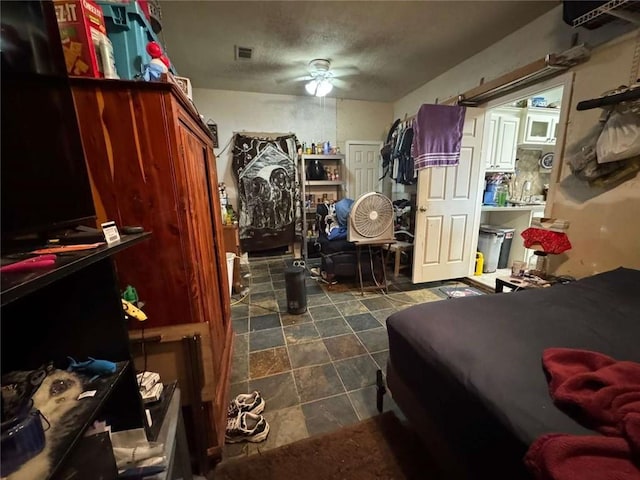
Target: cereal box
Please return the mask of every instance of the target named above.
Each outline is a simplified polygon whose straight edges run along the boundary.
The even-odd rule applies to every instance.
[[[107,36],[102,10],[91,0],[54,0],[57,20],[60,32],[68,75],[95,77],[118,78],[115,68],[112,44]]]

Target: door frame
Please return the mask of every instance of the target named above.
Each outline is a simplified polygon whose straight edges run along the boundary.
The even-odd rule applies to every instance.
[[[485,118],[485,129],[489,120],[489,111],[494,108],[499,107],[511,102],[548,90],[562,86],[563,88],[562,99],[558,124],[558,132],[554,149],[554,162],[551,171],[549,189],[545,206],[545,216],[550,217],[551,209],[555,195],[557,183],[560,181],[563,168],[561,160],[564,156],[565,142],[569,111],[575,74],[572,70],[557,76],[514,91],[483,103],[478,106],[486,109]],[[484,180],[484,171],[482,177]]]
[[[385,142],[380,141],[364,140],[349,140],[345,142],[345,165],[347,172],[347,177],[345,183],[345,192],[347,197],[356,200],[351,195],[351,178],[350,157],[349,153],[351,145],[361,145],[378,146],[378,150],[380,150]],[[382,188],[384,184],[382,180],[377,181],[377,186],[379,193],[383,193]],[[382,161],[380,161],[378,166],[378,180],[382,176]]]

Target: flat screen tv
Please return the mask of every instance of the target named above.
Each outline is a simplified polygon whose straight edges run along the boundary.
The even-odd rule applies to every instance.
[[[47,1],[3,2],[1,13],[1,88],[1,135],[0,139],[1,227],[3,249],[18,237],[43,236],[63,228],[77,225],[95,217],[95,213],[72,93],[67,76],[64,58],[52,3]]]

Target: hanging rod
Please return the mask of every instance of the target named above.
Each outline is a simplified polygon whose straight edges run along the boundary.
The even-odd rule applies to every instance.
[[[618,104],[624,101],[636,100],[640,99],[640,87],[638,88],[630,89],[624,92],[610,95],[603,97],[582,101],[577,104],[577,110],[580,111],[588,110],[601,107]]]

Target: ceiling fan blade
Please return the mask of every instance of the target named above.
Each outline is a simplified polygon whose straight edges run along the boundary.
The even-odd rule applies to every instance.
[[[334,69],[331,69],[334,78],[341,77],[356,75],[360,73],[360,71],[357,67],[353,66],[349,66],[347,67],[342,67]]]
[[[339,78],[332,78],[332,80],[331,80],[335,87],[339,88],[343,90],[349,90],[351,87],[351,83],[346,81]]]
[[[309,75],[305,75],[307,76],[303,76],[292,78],[284,78],[276,79],[276,84],[281,84],[290,83],[288,84],[300,82],[307,81],[311,80],[313,78]]]

